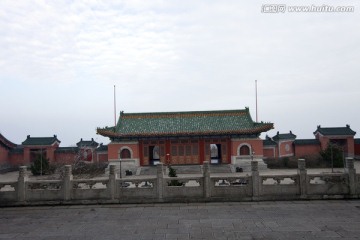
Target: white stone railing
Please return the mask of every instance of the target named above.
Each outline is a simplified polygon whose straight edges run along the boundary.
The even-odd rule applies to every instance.
[[[9,206],[43,204],[116,203],[140,203],[218,201],[248,201],[271,200],[326,199],[345,199],[360,198],[360,175],[356,173],[352,158],[347,158],[345,173],[339,173],[307,174],[304,159],[298,159],[298,170],[296,174],[281,174],[277,175],[259,174],[257,161],[251,162],[251,173],[218,174],[211,176],[209,163],[205,162],[203,166],[203,174],[174,177],[165,176],[165,170],[162,164],[157,165],[157,174],[153,176],[132,176],[124,178],[118,178],[114,166],[110,166],[109,177],[94,179],[73,179],[70,165],[65,166],[65,174],[62,180],[29,180],[25,166],[20,167],[18,181],[0,182],[0,206]]]

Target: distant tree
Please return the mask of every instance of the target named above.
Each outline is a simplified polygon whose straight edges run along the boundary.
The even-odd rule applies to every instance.
[[[49,163],[49,159],[45,158],[43,155],[39,154],[36,157],[35,161],[31,164],[30,169],[33,175],[37,176],[38,175],[42,175],[49,174],[50,167]]]
[[[335,144],[329,143],[327,147],[319,153],[324,161],[326,161],[329,166],[331,166],[333,160],[333,167],[334,167],[338,168],[343,167],[343,152],[342,148]]]

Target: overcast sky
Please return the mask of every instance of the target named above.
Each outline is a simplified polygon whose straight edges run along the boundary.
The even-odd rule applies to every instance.
[[[25,140],[27,135],[42,137],[57,135],[63,147],[76,144],[80,139],[94,139],[100,143],[108,143],[109,139],[96,135],[96,128],[114,125],[113,89],[116,84],[117,112],[190,111],[239,109],[249,107],[254,120],[256,119],[255,102],[255,80],[258,80],[258,121],[274,122],[275,129],[268,132],[271,137],[278,131],[284,133],[290,130],[300,138],[314,138],[313,133],[319,124],[324,127],[342,127],[348,124],[360,134],[360,2],[356,0],[306,1],[297,0],[273,1],[208,0],[204,1],[185,0],[73,1],[27,1],[0,0],[0,71],[1,107],[0,132],[11,141],[18,144]],[[270,3],[293,5],[304,5],[355,6],[355,11],[351,13],[262,13],[262,5]]]

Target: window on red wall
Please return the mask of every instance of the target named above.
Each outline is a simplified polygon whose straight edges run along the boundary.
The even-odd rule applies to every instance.
[[[121,149],[120,158],[123,159],[127,159],[131,158],[131,153],[129,149],[123,149],[122,151]]]
[[[241,155],[250,155],[250,148],[246,145],[244,145],[240,147],[240,152],[239,150],[240,154]]]

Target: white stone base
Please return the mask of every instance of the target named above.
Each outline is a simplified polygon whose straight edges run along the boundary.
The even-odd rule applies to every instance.
[[[235,170],[237,167],[242,168],[243,171],[251,171],[251,161],[257,161],[258,163],[258,170],[265,170],[267,169],[267,165],[263,160],[261,157],[256,156],[252,159],[251,157],[246,157],[232,156],[232,157],[231,161],[234,166]]]

